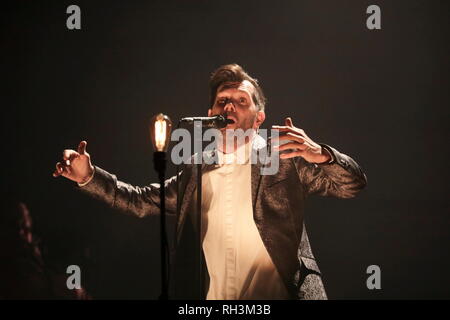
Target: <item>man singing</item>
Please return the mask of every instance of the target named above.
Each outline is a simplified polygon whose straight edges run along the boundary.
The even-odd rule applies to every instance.
[[[194,165],[185,164],[178,178],[182,208],[177,213],[177,176],[165,181],[167,214],[176,214],[176,243],[171,296],[176,298],[227,299],[327,299],[326,293],[321,279],[321,274],[311,250],[304,222],[304,209],[306,198],[313,194],[343,198],[351,198],[366,185],[366,177],[356,162],[348,156],[327,145],[316,143],[301,129],[294,126],[291,118],[286,118],[284,126],[272,126],[280,133],[279,160],[277,171],[273,174],[262,175],[260,168],[263,164],[250,161],[250,153],[267,148],[266,141],[256,133],[265,119],[264,107],[266,102],[263,92],[256,79],[249,76],[237,63],[219,67],[212,75],[210,81],[210,108],[207,116],[222,115],[229,119],[227,126],[221,130],[223,138],[212,153],[218,160],[217,164],[202,164],[202,184],[201,223],[202,247],[206,266],[204,294],[198,296],[198,279],[192,276],[199,266],[195,254],[195,245],[188,245],[196,240],[196,183],[197,171]],[[115,176],[92,164],[86,149],[87,141],[81,141],[77,150],[63,150],[63,161],[56,163],[55,177],[61,175],[78,183],[80,189],[114,207],[139,217],[159,214],[159,184],[142,187],[135,187],[117,180]],[[226,133],[238,130],[254,132],[240,143],[229,143]],[[205,151],[204,157],[212,155]],[[245,154],[240,160],[238,154]]]

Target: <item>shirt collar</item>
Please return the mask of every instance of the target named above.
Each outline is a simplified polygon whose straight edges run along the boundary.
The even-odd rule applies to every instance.
[[[224,153],[221,151],[217,149],[218,159],[218,161],[219,165],[234,164],[248,164],[251,155],[254,138],[252,140],[238,147],[234,152],[228,153]]]

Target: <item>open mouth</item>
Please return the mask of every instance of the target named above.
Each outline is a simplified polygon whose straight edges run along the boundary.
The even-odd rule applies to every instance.
[[[233,118],[226,117],[226,122],[228,126],[228,124],[232,124],[236,123],[236,120]]]

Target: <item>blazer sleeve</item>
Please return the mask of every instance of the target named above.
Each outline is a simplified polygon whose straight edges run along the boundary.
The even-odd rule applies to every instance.
[[[319,164],[310,163],[300,157],[296,158],[297,171],[304,188],[308,194],[317,194],[323,196],[331,196],[341,198],[352,198],[361,190],[366,186],[367,182],[366,176],[358,164],[350,157],[325,144],[319,144],[332,154],[333,161],[331,163]]]
[[[111,207],[125,212],[138,217],[143,217],[149,215],[155,215],[159,214],[160,203],[159,198],[160,185],[155,183],[144,187],[133,186],[127,183],[117,180],[116,176],[94,165],[95,172],[91,181],[79,189],[91,196],[104,202]],[[177,178],[175,176],[165,181],[166,211],[167,214],[176,214],[176,209],[177,189],[176,184]]]

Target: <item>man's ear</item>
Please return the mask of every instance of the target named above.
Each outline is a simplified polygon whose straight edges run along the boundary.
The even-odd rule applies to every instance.
[[[208,117],[211,117],[212,115],[212,109],[208,109]]]
[[[257,127],[261,126],[262,124],[265,120],[265,112],[263,111],[259,111],[257,112],[256,121]]]

